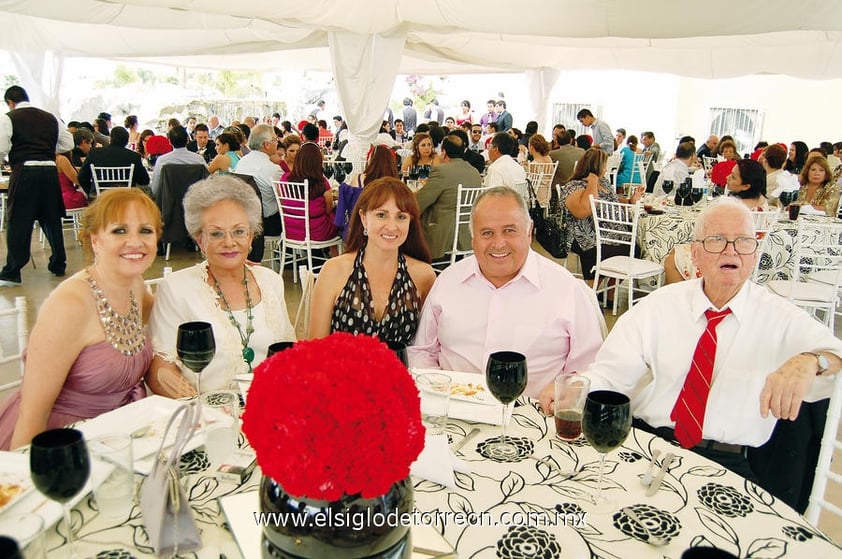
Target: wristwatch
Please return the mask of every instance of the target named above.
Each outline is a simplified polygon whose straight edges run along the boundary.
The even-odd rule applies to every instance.
[[[816,375],[820,376],[827,371],[830,365],[828,360],[822,353],[814,352],[801,352],[802,355],[809,355],[815,357],[817,361],[817,371]]]

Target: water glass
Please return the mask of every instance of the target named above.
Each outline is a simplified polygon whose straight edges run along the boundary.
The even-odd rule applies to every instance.
[[[132,439],[129,433],[110,433],[99,437],[89,442],[89,452],[94,460],[104,463],[108,474],[104,481],[94,490],[95,499],[101,515],[110,520],[124,520],[128,518],[134,501],[134,477]]]
[[[574,441],[582,435],[582,416],[584,407],[590,388],[590,382],[588,378],[577,375],[565,374],[559,374],[555,380],[554,409],[554,417],[557,437],[565,441]]]
[[[205,428],[205,449],[208,459],[214,467],[224,464],[231,455],[237,448],[237,442],[239,434],[239,397],[234,391],[214,391],[202,395],[202,415]]]
[[[417,375],[416,381],[421,397],[421,411],[422,421],[426,429],[426,435],[440,435],[445,433],[451,390],[451,377],[442,373],[426,373]]]

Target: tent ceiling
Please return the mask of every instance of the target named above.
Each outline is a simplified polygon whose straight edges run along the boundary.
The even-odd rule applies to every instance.
[[[548,67],[563,69],[633,69],[715,79],[757,73],[785,74],[803,78],[826,79],[842,77],[842,2],[771,0],[737,2],[717,0],[692,5],[671,0],[652,0],[644,3],[621,0],[534,0],[522,3],[500,0],[283,0],[272,2],[253,0],[0,0],[4,33],[0,34],[0,48],[15,51],[51,50],[66,56],[129,58],[197,67],[261,70],[288,66],[330,71],[329,32],[388,35],[407,34],[399,69],[401,73],[457,73],[511,71]]]

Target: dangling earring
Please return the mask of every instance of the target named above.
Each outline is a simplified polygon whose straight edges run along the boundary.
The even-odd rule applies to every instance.
[[[368,232],[367,228],[364,228],[363,233],[364,236],[368,236]]]

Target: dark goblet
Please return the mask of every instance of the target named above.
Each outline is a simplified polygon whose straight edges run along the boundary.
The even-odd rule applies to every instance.
[[[662,183],[662,188],[665,194],[669,194],[673,190],[674,186],[674,182],[671,180],[667,180],[665,179]]]
[[[410,180],[418,180],[420,175],[420,173],[419,166],[412,166],[409,170],[408,176]]]
[[[347,175],[341,165],[338,164],[334,166],[334,177],[337,183],[341,183],[345,181]]]
[[[295,342],[289,341],[282,341],[280,342],[276,342],[268,346],[267,354],[267,358],[268,358],[277,353],[284,351],[293,347]]]
[[[608,452],[622,445],[631,430],[632,417],[630,411],[630,399],[625,395],[617,392],[604,390],[591,392],[587,397],[583,413],[582,424],[582,431],[589,444],[600,453],[600,471],[597,494],[592,497],[594,512],[607,512],[613,508],[613,504],[603,493],[602,483],[603,479],[605,457]]]
[[[409,368],[407,349],[407,345],[403,342],[387,340],[386,343],[389,348],[393,351],[405,367]]]
[[[324,174],[326,178],[330,179],[334,172],[333,165],[331,164],[325,164],[324,167]]]
[[[211,323],[195,321],[181,324],[178,328],[177,337],[177,353],[186,367],[196,374],[196,380],[197,394],[201,395],[199,375],[212,360],[215,354],[215,340]]]
[[[62,428],[45,431],[33,437],[30,449],[30,472],[35,487],[47,497],[62,504],[64,517],[66,523],[71,556],[76,557],[75,540],[71,523],[69,501],[83,489],[90,475],[90,459],[82,432],[75,429]]]
[[[502,429],[501,441],[490,444],[487,448],[493,454],[505,458],[515,458],[518,454],[517,446],[506,441],[506,418],[508,405],[514,401],[524,392],[527,382],[527,370],[526,357],[522,354],[510,351],[493,352],[489,357],[486,369],[486,381],[489,389],[493,396],[503,404]]]
[[[694,204],[700,202],[704,196],[704,192],[702,188],[693,187],[690,192],[690,198]]]
[[[793,192],[785,191],[780,194],[779,198],[781,206],[785,208],[794,200]]]

